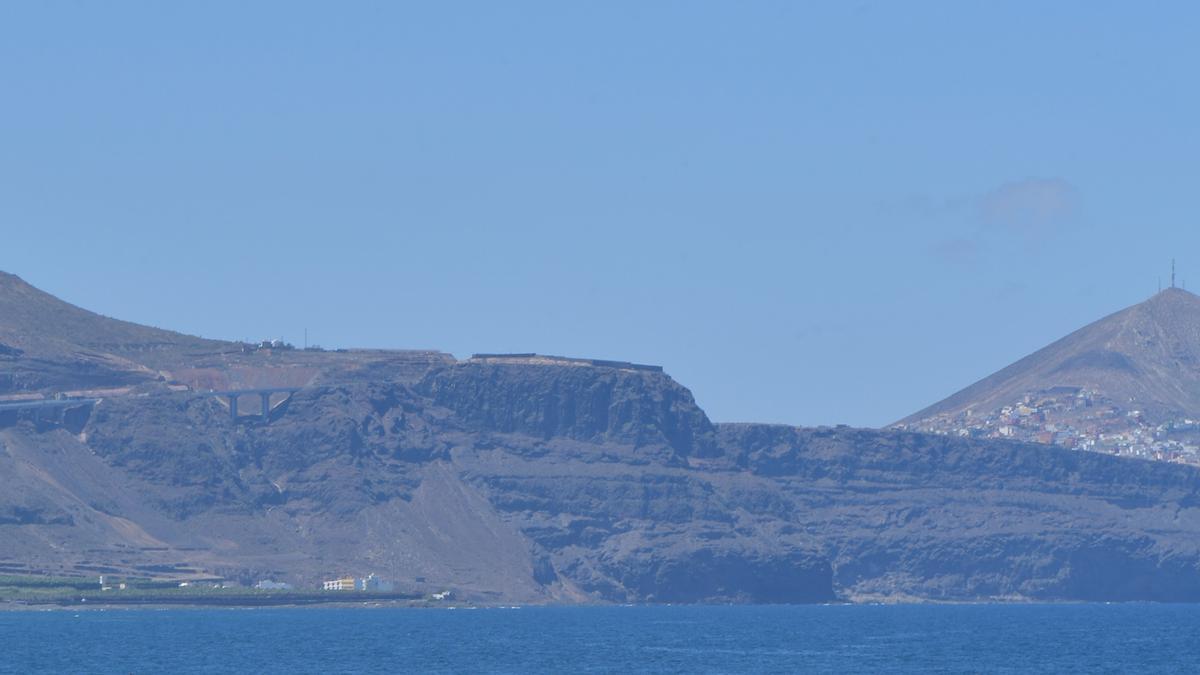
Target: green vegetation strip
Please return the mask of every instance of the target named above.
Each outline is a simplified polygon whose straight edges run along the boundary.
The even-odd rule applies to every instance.
[[[215,588],[209,585],[179,586],[173,582],[124,580],[125,590],[115,586],[107,590],[101,590],[97,579],[68,577],[0,576],[0,602],[36,605],[81,605],[92,604],[115,605],[151,605],[155,604],[256,606],[381,601],[399,601],[418,600],[421,596],[415,594],[336,591],[283,590],[263,590],[247,588]],[[122,583],[114,579],[113,584]]]

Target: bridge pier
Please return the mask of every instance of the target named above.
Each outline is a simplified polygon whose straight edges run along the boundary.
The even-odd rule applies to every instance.
[[[263,421],[268,423],[272,410],[271,397],[276,394],[284,394],[281,404],[285,402],[294,394],[302,388],[298,387],[275,387],[273,388],[263,388],[219,391],[211,390],[203,395],[225,398],[229,403],[230,416],[234,422],[238,421],[239,417],[238,401],[241,396],[258,396],[260,400],[260,414]],[[0,403],[0,410],[4,410],[4,405]]]

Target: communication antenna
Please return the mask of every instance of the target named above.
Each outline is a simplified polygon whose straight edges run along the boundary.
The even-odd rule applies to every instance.
[[[1171,276],[1171,288],[1175,288],[1175,277],[1176,279],[1175,270],[1175,259],[1172,259]]]

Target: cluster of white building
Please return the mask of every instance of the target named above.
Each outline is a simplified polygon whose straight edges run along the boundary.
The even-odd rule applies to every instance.
[[[1047,444],[1102,453],[1200,465],[1200,421],[1185,418],[1157,424],[1149,423],[1141,410],[1126,410],[1094,391],[1077,387],[1056,387],[1045,391],[1027,393],[1017,401],[993,411],[983,413],[970,409],[954,414],[941,414],[902,427],[913,431],[978,438],[1002,438]]]
[[[330,591],[356,591],[389,592],[394,591],[394,584],[378,577],[373,573],[363,578],[348,576],[326,581],[322,584],[323,590]]]

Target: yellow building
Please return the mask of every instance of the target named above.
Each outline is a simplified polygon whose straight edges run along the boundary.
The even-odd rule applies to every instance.
[[[356,590],[356,579],[352,577],[345,577],[337,579],[323,582],[323,589],[327,591],[352,591]]]

